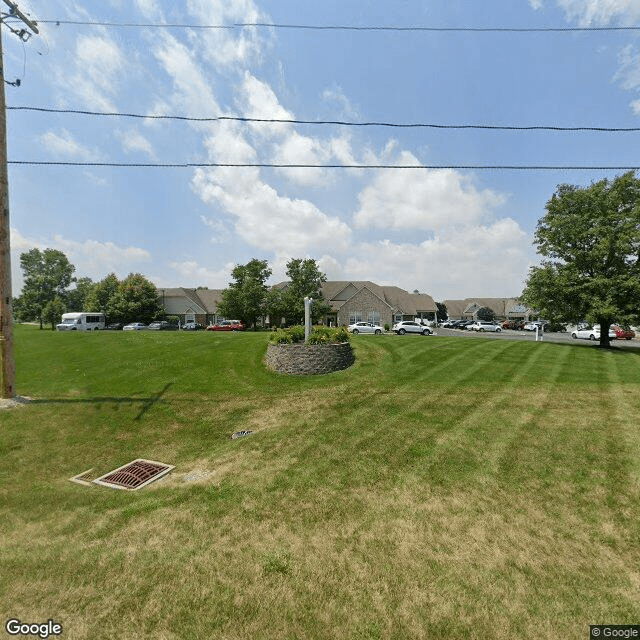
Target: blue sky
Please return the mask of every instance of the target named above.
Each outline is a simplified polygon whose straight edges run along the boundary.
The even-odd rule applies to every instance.
[[[152,24],[229,25],[240,23],[315,25],[460,27],[561,27],[640,26],[639,0],[397,0],[392,3],[379,0],[188,0],[178,3],[161,0],[20,0],[19,7],[39,22],[40,32],[24,45],[4,27],[5,78],[21,80],[20,87],[6,85],[7,105],[154,115],[453,124],[640,127],[640,31],[500,33],[318,30],[273,28],[200,29],[71,25],[64,21]],[[33,247],[61,249],[76,267],[76,276],[99,280],[108,273],[142,272],[159,287],[226,287],[233,266],[255,257],[268,260],[274,271],[272,282],[281,281],[289,258],[314,257],[330,279],[366,279],[432,294],[436,299],[520,295],[529,267],[538,260],[531,242],[536,225],[558,183],[587,184],[620,171],[514,171],[395,169],[135,168],[10,165],[10,169],[11,234],[14,296],[22,286],[18,255]],[[8,110],[9,160],[126,163],[195,163],[447,165],[541,165],[638,166],[640,133],[536,132],[301,125],[229,121],[204,123]]]

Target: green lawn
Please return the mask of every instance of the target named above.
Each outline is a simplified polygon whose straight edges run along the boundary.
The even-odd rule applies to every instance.
[[[456,639],[584,639],[590,624],[640,622],[640,350],[634,349],[603,351],[591,345],[413,336],[357,336],[352,340],[358,360],[349,370],[321,377],[292,378],[267,371],[262,365],[268,334],[117,332],[65,334],[20,325],[15,332],[18,394],[34,398],[29,405],[0,412],[0,614],[30,622],[61,621],[65,638],[108,639]],[[67,479],[91,467],[103,473],[140,456],[177,465],[166,479],[134,493],[77,485]],[[232,432],[249,429],[255,434],[232,441]]]

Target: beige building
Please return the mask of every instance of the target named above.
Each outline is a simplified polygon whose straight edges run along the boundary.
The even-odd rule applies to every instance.
[[[167,315],[178,317],[182,323],[189,322],[196,322],[204,325],[214,324],[218,321],[217,306],[221,299],[222,290],[177,288],[156,288],[162,305]]]
[[[322,288],[323,297],[332,308],[332,313],[325,318],[325,323],[336,325],[349,325],[359,321],[372,322],[392,325],[395,321],[419,318],[434,320],[437,307],[431,295],[410,293],[400,288],[393,286],[381,286],[369,281],[327,281]]]
[[[443,304],[446,306],[449,319],[461,319],[476,320],[478,311],[482,308],[488,308],[493,312],[497,319],[508,319],[528,321],[534,312],[530,309],[514,298],[467,298],[463,300],[445,300]]]

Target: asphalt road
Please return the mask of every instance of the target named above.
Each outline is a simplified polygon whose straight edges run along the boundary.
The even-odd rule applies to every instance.
[[[466,338],[489,338],[498,339],[535,341],[536,337],[535,332],[524,331],[506,330],[499,332],[480,332],[438,327],[434,329],[434,335],[447,336]],[[542,340],[546,342],[583,344],[598,344],[583,339],[575,340],[571,337],[570,332],[561,333],[553,332],[547,332],[542,335]],[[636,347],[640,346],[640,342],[637,338],[630,340],[611,340],[612,345],[618,347]]]

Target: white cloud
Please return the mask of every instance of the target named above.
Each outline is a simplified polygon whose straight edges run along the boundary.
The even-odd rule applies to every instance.
[[[437,230],[453,225],[473,223],[484,218],[494,208],[505,202],[505,197],[490,190],[478,190],[470,178],[453,170],[400,169],[379,171],[373,182],[359,194],[360,208],[354,216],[356,226],[381,228]],[[419,164],[416,158],[407,150],[400,154],[399,164],[406,165]]]
[[[123,149],[127,152],[135,153],[139,152],[144,154],[154,161],[156,159],[156,155],[152,145],[148,139],[138,131],[131,129],[126,131],[117,130],[116,135],[120,138]]]
[[[97,160],[98,156],[97,152],[86,147],[79,143],[67,129],[62,129],[57,132],[50,131],[38,137],[39,143],[57,159],[63,157],[68,159],[70,158],[87,161],[93,161]]]
[[[559,6],[564,10],[568,20],[575,21],[581,26],[607,25],[617,20],[626,25],[633,25],[640,17],[640,3],[636,0],[557,0]]]
[[[530,238],[513,219],[506,218],[489,225],[470,226],[463,229],[448,229],[435,237],[420,243],[395,243],[388,240],[377,243],[363,243],[353,247],[342,271],[342,278],[367,279],[380,283],[397,285],[409,290],[417,289],[426,292],[439,301],[451,296],[454,291],[461,297],[475,296],[501,297],[521,294],[523,286],[523,279],[533,258]],[[341,274],[334,263],[333,270]]]
[[[622,87],[627,90],[632,90],[640,87],[640,53],[637,48],[632,45],[628,45],[621,50],[619,57],[620,68],[617,73],[615,79],[620,81]]]
[[[23,284],[22,273],[20,267],[20,254],[33,248],[45,249],[50,248],[62,251],[76,268],[75,277],[89,277],[95,280],[100,280],[110,272],[114,272],[120,277],[126,276],[129,272],[138,270],[140,264],[151,262],[151,254],[146,250],[138,247],[117,245],[111,242],[105,242],[89,239],[81,242],[56,235],[50,238],[42,238],[36,239],[23,236],[17,228],[11,228],[11,253],[13,288],[14,296],[17,296]]]
[[[83,104],[93,109],[108,111],[115,111],[112,99],[118,90],[120,75],[125,71],[125,58],[116,42],[105,36],[88,36],[82,35],[77,38],[74,58],[75,72],[69,75],[66,69],[57,71],[60,85],[65,87],[68,93],[75,96]]]
[[[231,272],[235,265],[232,263],[225,264],[223,268],[217,271],[212,271],[192,260],[187,260],[180,262],[175,261],[168,264],[174,271],[173,282],[162,281],[162,286],[193,286],[193,283],[198,283],[198,286],[205,286],[211,288],[225,288],[231,279]]]
[[[535,10],[541,9],[543,7],[543,3],[542,0],[528,0],[531,7]]]
[[[335,104],[338,106],[339,112],[348,118],[353,119],[359,118],[359,111],[352,103],[339,85],[335,85],[323,91],[322,99],[329,104]]]

